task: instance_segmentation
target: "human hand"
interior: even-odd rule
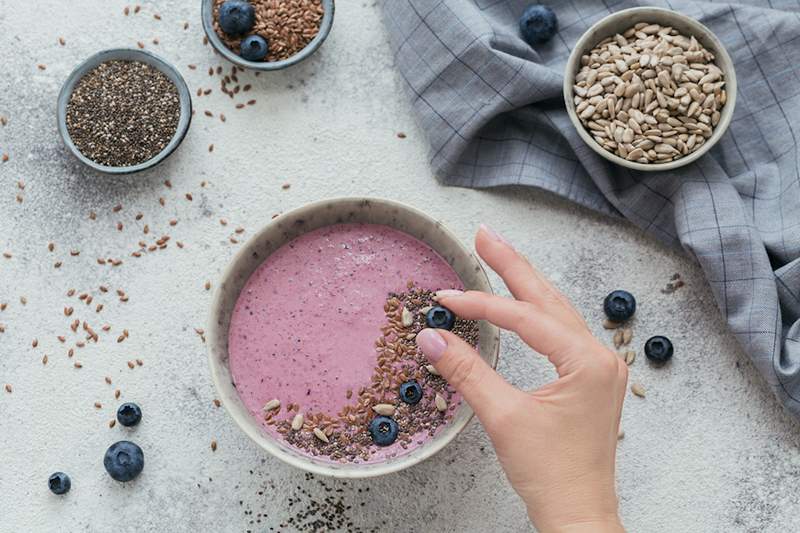
[[[510,299],[475,291],[439,291],[436,300],[462,318],[487,320],[503,329],[514,331],[530,347],[547,357],[558,373],[558,379],[532,392],[526,392],[513,387],[483,361],[474,348],[449,331],[425,329],[416,336],[419,347],[435,367],[471,406],[492,440],[499,460],[512,486],[525,502],[531,520],[541,532],[622,532],[615,487],[615,457],[620,416],[626,389],[627,365],[594,337],[581,316],[558,290],[504,239],[483,225],[476,237],[476,249],[485,262],[502,277],[515,299]]]

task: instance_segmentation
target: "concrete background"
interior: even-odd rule
[[[203,326],[210,295],[202,285],[215,280],[237,247],[227,239],[238,225],[252,232],[277,213],[317,199],[340,195],[378,195],[405,201],[439,217],[467,242],[481,220],[501,231],[548,274],[587,316],[598,334],[610,338],[600,327],[602,298],[612,288],[625,287],[639,297],[634,345],[657,333],[670,335],[677,348],[672,366],[653,370],[641,357],[631,369],[631,378],[647,386],[647,399],[629,396],[622,419],[626,435],[619,448],[618,475],[622,514],[631,531],[800,531],[800,460],[798,424],[782,412],[724,325],[698,268],[678,252],[665,249],[626,223],[605,218],[538,192],[512,189],[488,192],[441,188],[426,164],[426,148],[393,67],[376,4],[339,0],[333,33],[318,54],[297,68],[260,77],[242,76],[258,104],[236,112],[206,68],[222,64],[202,42],[199,1],[147,1],[139,15],[125,17],[121,0],[37,0],[33,5],[0,0],[0,43],[5,56],[0,85],[0,111],[10,122],[0,129],[0,150],[11,157],[0,169],[0,250],[13,253],[11,260],[0,257],[0,301],[10,304],[0,315],[0,384],[11,383],[14,393],[0,392],[0,531],[294,531],[280,525],[320,500],[327,509],[340,503],[355,528],[380,531],[529,531],[523,507],[509,488],[480,425],[474,424],[438,456],[408,471],[381,479],[345,483],[305,476],[264,454],[235,427],[223,409],[215,408],[203,344],[193,329]],[[59,85],[80,60],[101,49],[141,42],[180,67],[192,89],[211,86],[215,93],[194,100],[199,112],[182,147],[165,165],[142,175],[115,179],[86,172],[64,149],[56,133],[54,111]],[[533,388],[554,378],[549,365],[508,334],[503,339],[501,373],[520,387]],[[125,437],[140,443],[146,454],[146,468],[139,480],[122,486],[109,478],[101,465],[106,446]],[[84,367],[76,370],[65,352],[76,339],[62,310],[67,304],[97,329],[107,322],[113,329],[75,355]],[[137,401],[144,409],[144,420],[136,430],[106,426],[121,401]],[[146,223],[153,229],[148,242],[164,233],[173,236],[169,248],[137,260],[129,256]],[[65,498],[49,494],[45,480],[56,469],[70,473],[74,488]],[[99,315],[65,294],[68,289],[89,290],[106,307]],[[682,274],[688,285],[671,296],[658,292],[675,271]],[[127,291],[129,302],[98,293],[100,283]],[[98,257],[122,257],[125,263],[115,269],[95,262]],[[226,124],[202,115],[204,109],[227,114]],[[139,357],[145,365],[131,370],[125,362]],[[131,333],[124,343],[115,342],[123,327]]]

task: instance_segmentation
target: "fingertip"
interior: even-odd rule
[[[447,340],[441,335],[439,331],[429,328],[421,330],[417,335],[416,340],[417,344],[429,361],[435,365],[441,358],[448,346]]]

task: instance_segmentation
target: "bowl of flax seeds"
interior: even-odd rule
[[[66,146],[81,162],[98,171],[111,174],[129,174],[153,167],[167,158],[181,143],[189,128],[192,112],[191,99],[187,85],[178,71],[168,63],[152,53],[130,49],[114,49],[100,52],[87,59],[72,72],[62,87],[57,104],[57,116],[59,132]]]
[[[318,50],[329,34],[333,23],[335,7],[334,0],[249,0],[255,11],[255,24],[247,34],[236,36],[227,35],[220,27],[218,21],[218,12],[225,0],[203,0],[202,9],[203,26],[208,40],[217,52],[229,61],[242,68],[260,71],[280,70],[299,63],[313,54]],[[267,40],[269,51],[264,61],[249,61],[240,56],[240,42],[246,37],[255,33]]]

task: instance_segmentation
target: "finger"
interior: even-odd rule
[[[424,329],[416,337],[417,344],[436,369],[464,398],[482,422],[491,419],[513,404],[513,398],[523,393],[507,382],[483,360],[474,348],[455,335],[445,330]]]
[[[517,333],[524,342],[538,352],[548,354],[558,351],[565,343],[573,340],[564,325],[549,315],[541,312],[532,304],[478,291],[470,291],[458,293],[454,291],[439,291],[435,299],[458,316],[470,320],[487,320],[499,327]]]
[[[546,305],[555,300],[584,326],[585,320],[566,297],[526,258],[515,250],[511,243],[482,223],[476,236],[476,250],[481,257],[503,280],[514,297],[519,300]]]

